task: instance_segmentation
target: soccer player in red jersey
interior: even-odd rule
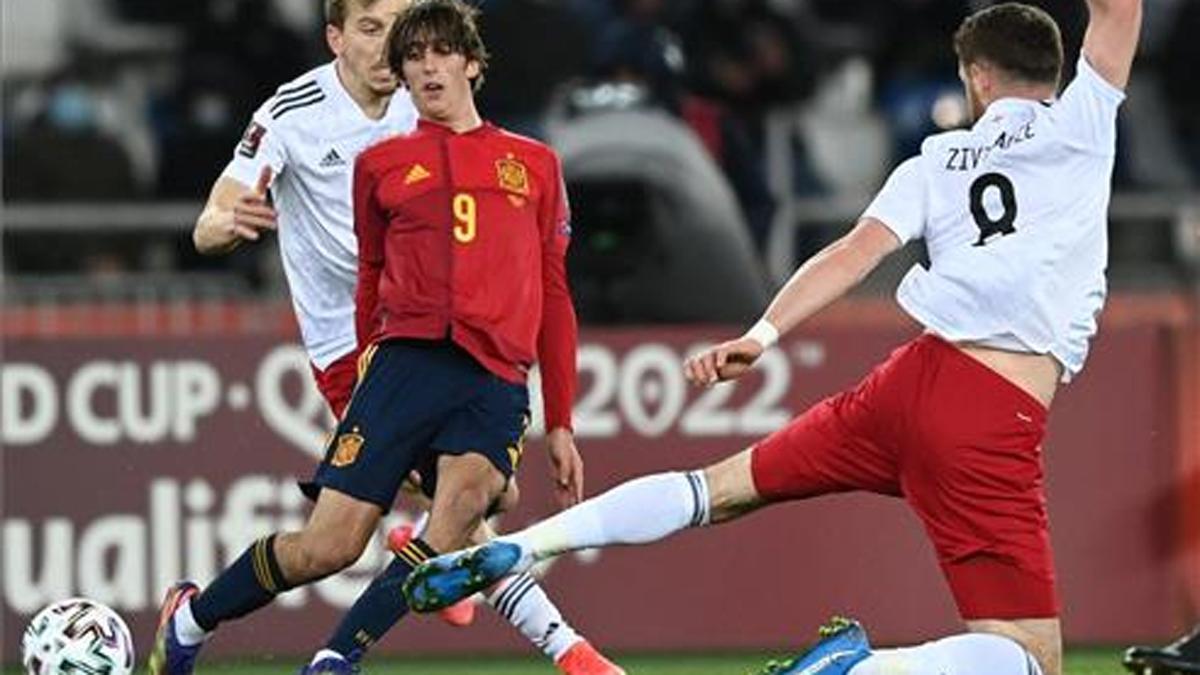
[[[872,649],[859,623],[837,619],[810,651],[767,670],[778,675],[1059,675],[1061,668],[1059,601],[1048,527],[1041,448],[1048,410],[1059,385],[1081,372],[1105,297],[1107,211],[1116,146],[1117,117],[1139,38],[1141,0],[1088,0],[1090,19],[1075,77],[1057,98],[1063,59],[1061,36],[1051,17],[1035,7],[1011,2],[989,6],[966,19],[955,36],[955,50],[972,117],[971,126],[926,138],[919,155],[900,164],[850,232],[799,267],[748,333],[703,351],[684,365],[688,379],[703,386],[742,376],[777,338],[844,294],[908,239],[925,239],[930,265],[914,265],[896,291],[899,303],[926,331],[899,348],[852,389],[827,398],[757,444],[701,471],[664,473],[638,478],[532,526],[469,551],[444,555],[419,567],[404,586],[414,610],[434,609],[499,573],[510,573],[566,551],[607,545],[649,543],[682,529],[732,520],[766,505],[856,489],[904,498],[923,523],[968,632],[904,649]]]
[[[314,483],[334,492],[359,519],[373,521],[377,507],[388,507],[403,477],[415,469],[434,502],[424,536],[411,541],[350,611],[332,640],[313,661],[314,670],[340,670],[352,661],[407,610],[397,588],[414,566],[439,552],[460,548],[507,489],[522,452],[522,439],[528,419],[527,371],[536,360],[542,365],[548,447],[561,501],[570,505],[582,497],[583,467],[571,435],[570,412],[575,380],[576,322],[565,273],[565,255],[570,233],[566,197],[557,156],[544,144],[503,131],[483,121],[474,107],[473,88],[480,83],[488,55],[474,25],[474,11],[456,0],[430,0],[413,5],[396,24],[389,39],[389,62],[409,88],[420,117],[415,132],[376,145],[358,156],[354,182],[355,226],[359,246],[356,321],[359,344],[370,345],[361,360],[362,377]],[[596,653],[589,672],[621,672]],[[581,670],[560,662],[564,670]]]
[[[263,537],[199,595],[193,584],[180,584],[167,599],[152,662],[155,675],[183,675],[192,672],[201,643],[183,645],[172,628],[193,597],[204,600],[209,629],[266,605],[279,593],[338,572],[357,560],[406,478],[415,471],[433,503],[426,530],[397,551],[392,562],[361,595],[304,673],[353,673],[366,650],[408,611],[399,587],[415,565],[439,552],[461,548],[510,491],[529,417],[526,375],[536,361],[543,368],[548,450],[562,504],[579,502],[583,488],[583,464],[572,438],[571,411],[575,383],[576,321],[563,264],[570,235],[565,191],[557,158],[547,146],[483,123],[474,106],[473,87],[480,82],[488,56],[474,24],[475,11],[457,0],[424,0],[403,11],[387,36],[387,65],[407,83],[420,119],[417,130],[364,150],[356,159],[352,193],[358,258],[355,318],[357,344],[366,346],[358,362],[359,380],[306,494],[317,500],[305,529]],[[623,671],[578,639],[555,663],[562,671],[579,675],[620,675]],[[537,588],[526,575],[496,591],[495,604],[509,609]]]

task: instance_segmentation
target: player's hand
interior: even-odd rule
[[[555,483],[555,495],[561,507],[565,508],[580,502],[583,496],[583,461],[576,447],[572,432],[559,426],[551,431],[546,436],[547,448],[551,464],[552,476]]]
[[[267,191],[273,174],[270,165],[264,166],[253,189],[242,193],[235,202],[230,225],[233,237],[237,240],[258,241],[263,231],[274,231],[277,226],[277,214],[270,202]]]
[[[736,379],[748,371],[765,350],[757,340],[743,337],[710,347],[687,359],[684,364],[685,377],[695,385],[710,386],[720,381]]]

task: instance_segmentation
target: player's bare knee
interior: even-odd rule
[[[360,542],[348,536],[324,538],[317,541],[308,540],[308,545],[305,551],[310,570],[315,577],[321,577],[333,574],[341,571],[355,563],[365,547],[365,542]]]
[[[485,485],[469,485],[456,490],[445,499],[442,515],[450,517],[456,522],[466,522],[479,519],[484,515],[495,497],[490,492]]]
[[[319,579],[339,571],[346,566],[339,557],[335,555],[336,550],[330,542],[305,531],[288,535],[281,535],[276,542],[276,556],[286,580],[294,584],[305,583]]]
[[[1044,675],[1062,675],[1062,658],[1061,645],[1049,642],[1035,637],[1027,642],[1021,643],[1027,652],[1031,654],[1038,663]]]
[[[708,489],[710,505],[710,522],[714,524],[734,519],[759,507],[763,502],[754,485],[751,467],[751,457],[752,449],[747,449],[705,469],[704,474]]]
[[[1020,637],[1009,635],[1007,636],[1019,643],[1034,659],[1041,669],[1043,675],[1062,675],[1061,666],[1061,648],[1057,645],[1030,634]]]
[[[355,563],[362,554],[371,535],[371,531],[364,531],[352,523],[340,528],[324,527],[311,523],[301,532],[297,542],[299,556],[312,578],[317,578],[336,573]]]
[[[494,496],[486,486],[476,483],[459,485],[456,489],[443,490],[443,486],[439,484],[438,493],[435,497],[430,524],[425,537],[426,541],[439,550],[452,550],[465,544],[470,532],[477,528]]]

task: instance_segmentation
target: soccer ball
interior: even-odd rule
[[[22,662],[27,675],[131,675],[134,663],[134,650],[132,637],[126,624],[116,612],[101,603],[83,598],[72,598],[54,603],[37,613],[26,628],[22,640]]]

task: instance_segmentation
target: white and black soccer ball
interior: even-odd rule
[[[124,621],[115,611],[101,603],[84,598],[72,598],[51,604],[36,614],[25,630],[22,640],[22,662],[27,675],[130,675],[134,665],[134,647],[130,631]]]

